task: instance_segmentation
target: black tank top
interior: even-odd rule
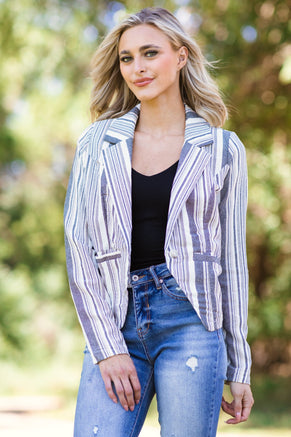
[[[178,161],[169,168],[157,174],[150,176],[146,176],[132,169],[132,242],[131,265],[131,271],[144,268],[165,262],[164,251],[164,246],[171,189],[178,165]]]

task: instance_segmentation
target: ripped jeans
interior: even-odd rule
[[[122,330],[130,354],[136,368],[141,386],[141,399],[133,412],[124,410],[120,404],[113,403],[105,390],[98,366],[93,364],[90,354],[86,348],[76,410],[74,437],[137,437],[140,432],[153,396],[156,392],[161,437],[214,437],[216,434],[227,362],[225,345],[222,330],[210,332],[205,329],[188,299],[164,264],[151,267],[130,273],[132,286],[129,290],[129,303],[126,321]]]

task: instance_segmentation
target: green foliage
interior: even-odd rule
[[[291,395],[290,387],[290,379],[275,377],[267,377],[257,377],[255,381],[253,394],[255,399],[255,407],[246,425],[247,428],[259,428],[263,427],[266,428],[270,427],[279,429],[282,428],[290,429],[291,425],[290,408]]]
[[[7,350],[7,346],[11,345],[15,347],[23,350],[27,341],[27,330],[23,329],[27,322],[29,311],[34,312],[34,302],[29,294],[29,278],[23,270],[19,269],[13,275],[8,271],[1,271],[0,300],[0,309],[1,331],[0,341],[1,349],[0,347],[1,353],[0,357],[3,358],[3,352]]]
[[[77,324],[67,285],[63,244],[62,211],[67,182],[77,138],[90,121],[88,103],[91,84],[88,75],[89,61],[98,42],[107,30],[127,12],[132,12],[146,6],[163,6],[176,13],[193,36],[197,38],[209,61],[219,61],[214,73],[226,97],[232,114],[226,128],[235,130],[246,145],[249,167],[249,186],[248,243],[250,278],[250,340],[254,346],[255,365],[261,369],[288,374],[286,365],[291,359],[291,353],[280,352],[290,348],[291,312],[290,226],[291,220],[290,144],[291,114],[288,104],[291,83],[290,20],[290,0],[248,0],[242,3],[236,0],[198,1],[136,1],[109,2],[93,0],[22,0],[0,0],[1,49],[0,74],[0,321],[1,332],[0,339],[2,355],[13,349],[28,354],[38,348],[45,354],[57,351],[60,330],[76,329]],[[277,345],[271,350],[265,345]]]

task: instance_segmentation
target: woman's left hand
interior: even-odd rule
[[[251,389],[249,384],[240,383],[236,382],[230,382],[230,390],[234,400],[230,403],[226,401],[223,397],[221,406],[224,412],[232,416],[233,418],[226,421],[227,424],[237,424],[243,422],[247,420],[251,411],[254,401],[252,394]]]

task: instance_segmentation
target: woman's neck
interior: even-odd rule
[[[185,108],[181,99],[171,104],[159,101],[151,102],[141,102],[141,106],[139,119],[136,130],[139,132],[150,134],[157,138],[166,137],[164,136],[184,135],[185,125]]]

